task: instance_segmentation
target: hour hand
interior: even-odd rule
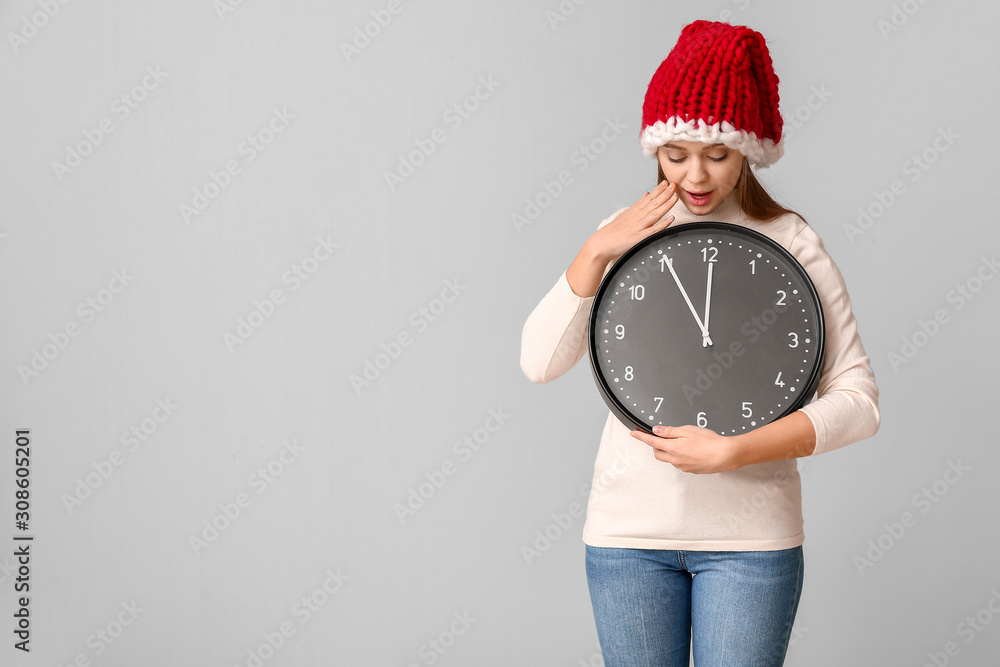
[[[708,328],[709,324],[710,308],[710,302],[712,290],[712,274],[714,262],[708,262],[708,273],[706,293],[705,312],[703,326],[703,347],[712,345],[712,342],[709,336],[709,332]]]

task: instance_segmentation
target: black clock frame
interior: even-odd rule
[[[595,355],[597,349],[597,320],[600,316],[598,310],[604,295],[618,270],[636,254],[651,245],[663,239],[680,233],[700,230],[723,231],[747,237],[750,241],[766,246],[785,261],[793,270],[797,271],[808,293],[815,303],[817,312],[817,343],[819,352],[815,365],[805,386],[806,390],[797,396],[782,413],[747,431],[751,431],[773,422],[799,409],[811,399],[817,388],[820,378],[825,355],[825,321],[820,298],[808,273],[791,253],[780,244],[764,234],[740,225],[718,221],[698,221],[669,227],[646,238],[636,244],[621,256],[603,278],[594,299],[589,320],[588,343],[591,371],[604,402],[623,424],[631,424],[633,428],[651,434],[653,430],[641,420],[632,416],[627,407],[621,403],[599,369]]]

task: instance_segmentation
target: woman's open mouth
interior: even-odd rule
[[[710,198],[712,194],[712,191],[704,192],[696,192],[686,191],[689,197],[694,205],[704,205]]]

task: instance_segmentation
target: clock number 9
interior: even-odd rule
[[[706,427],[707,425],[706,412],[699,412],[697,415],[697,425],[700,427]]]
[[[789,343],[789,348],[794,348],[798,346],[798,337],[796,333],[794,332],[789,332],[788,336],[789,334],[793,339],[791,343]]]
[[[718,248],[714,247],[708,248],[702,248],[703,262],[717,262],[716,258],[718,253]],[[711,257],[708,256],[709,251],[711,251]]]
[[[625,329],[624,325],[620,324],[615,327],[615,332],[618,340],[623,340],[625,333]]]

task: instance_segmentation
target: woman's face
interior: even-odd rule
[[[719,206],[733,191],[739,179],[743,162],[741,153],[724,145],[674,140],[658,148],[657,155],[662,171],[668,181],[676,184],[678,194],[687,209],[700,216],[709,213]]]

